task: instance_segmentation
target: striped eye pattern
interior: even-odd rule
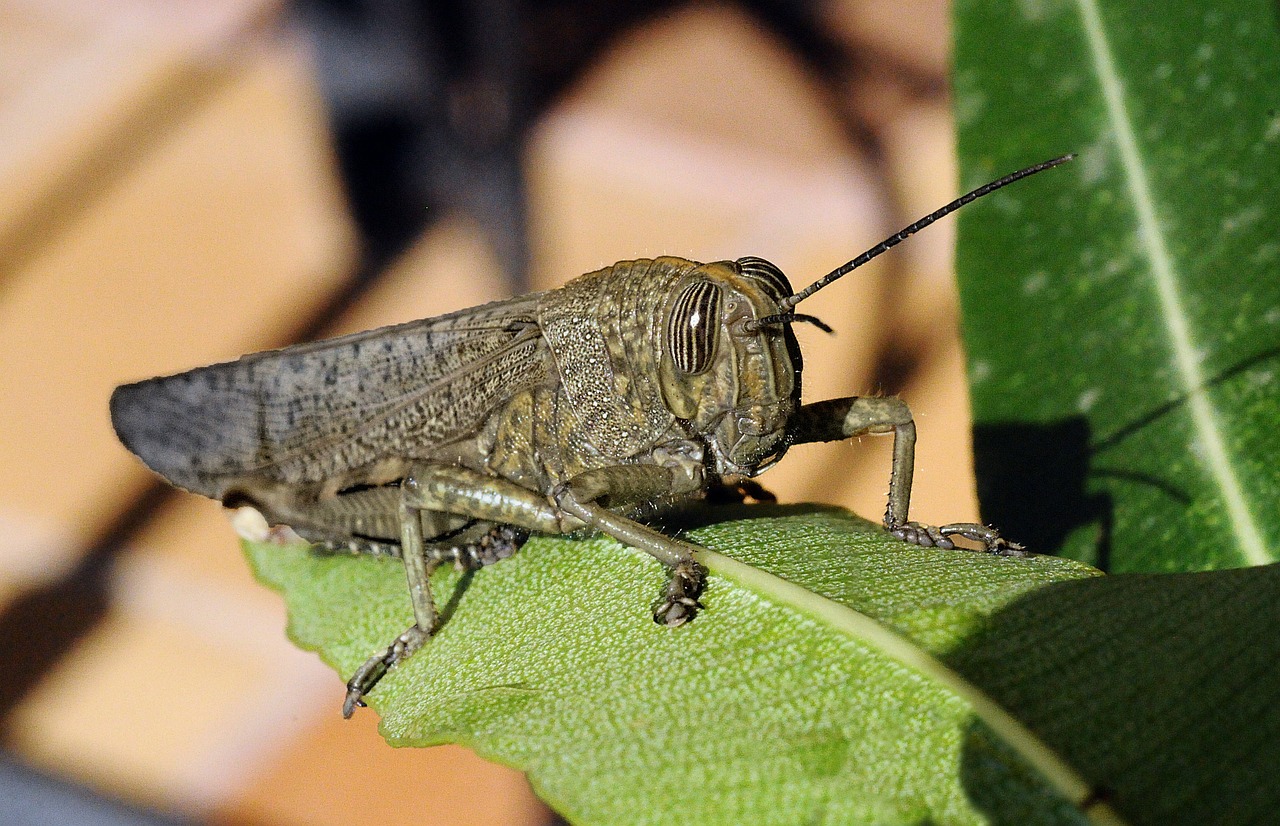
[[[772,295],[776,300],[780,300],[792,294],[793,290],[789,280],[776,265],[764,259],[753,256],[747,256],[738,259],[735,263],[741,275],[760,282]]]
[[[668,336],[670,353],[677,368],[685,374],[697,374],[707,369],[713,356],[720,319],[721,294],[717,285],[707,281],[697,281],[685,287],[674,302],[668,325]]]

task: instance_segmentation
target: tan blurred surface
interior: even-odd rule
[[[211,70],[202,52],[154,54],[163,31],[113,44],[141,64],[161,63],[175,76],[196,62],[202,82],[181,86],[180,102],[146,120],[148,144],[139,158],[123,153],[115,166],[95,168],[95,177],[27,190],[6,180],[0,191],[29,195],[26,214],[57,218],[6,238],[11,245],[0,250],[0,347],[7,367],[0,374],[0,431],[10,435],[0,443],[0,522],[10,540],[1,565],[15,575],[36,579],[55,575],[73,561],[74,549],[84,545],[150,478],[118,445],[103,402],[116,384],[276,343],[295,321],[279,307],[301,289],[319,297],[336,288],[352,266],[353,241],[324,139],[323,113],[300,56],[291,44],[257,40],[235,29],[218,35],[239,37],[234,60]],[[68,144],[68,153],[92,154],[115,145],[114,123],[97,122]],[[123,71],[115,78],[122,86],[150,81],[134,74]],[[26,172],[24,159],[7,156],[0,167]],[[136,89],[117,93],[123,101],[142,93]],[[70,86],[81,77],[64,66]]]
[[[550,819],[517,772],[486,762],[461,746],[448,745],[427,749],[391,749],[376,732],[376,718],[366,714],[347,722],[335,713],[325,718],[299,741],[285,759],[271,766],[239,794],[234,804],[211,818],[214,823],[271,823],[290,824],[359,823],[498,826],[545,823]]]
[[[106,15],[86,0],[42,4],[0,0],[0,334],[7,369],[0,371],[0,523],[0,606],[65,570],[150,478],[111,435],[105,403],[115,384],[207,363],[276,344],[339,288],[354,266],[353,230],[341,196],[312,70],[295,43],[281,36],[274,2],[133,0]],[[929,2],[892,32],[893,4],[845,0],[826,6],[833,35],[904,70],[871,72],[833,98],[786,48],[731,5],[698,4],[630,30],[538,122],[525,149],[535,286],[542,289],[624,258],[673,254],[704,260],[760,255],[778,263],[799,288],[953,195],[955,171],[944,86],[946,5]],[[155,514],[111,573],[111,610],[13,713],[9,745],[25,761],[124,798],[229,824],[538,823],[547,819],[520,775],[456,748],[393,751],[375,735],[373,714],[340,720],[341,679],[312,656],[287,645],[281,601],[252,581],[218,505],[185,495]],[[802,308],[836,327],[836,337],[803,327],[805,400],[880,392],[887,362],[902,356],[902,394],[916,413],[920,436],[912,517],[941,522],[976,518],[963,373],[950,261],[953,228],[945,222],[807,302]],[[444,216],[328,331],[334,334],[443,313],[503,296],[506,284],[479,228],[460,216]],[[786,500],[821,499],[879,518],[888,481],[888,439],[803,447],[761,480]],[[872,141],[848,138],[849,116],[871,125]]]

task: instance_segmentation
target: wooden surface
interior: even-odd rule
[[[0,610],[69,571],[152,478],[112,437],[105,404],[114,385],[277,345],[342,286],[356,264],[355,238],[336,173],[313,71],[298,43],[281,34],[276,4],[262,0],[121,3],[108,16],[88,2],[1,2],[0,13],[0,396]],[[926,4],[902,27],[899,4],[845,0],[826,7],[832,34],[895,70],[865,72],[835,100],[785,48],[731,6],[696,5],[629,32],[537,124],[525,152],[536,286],[543,289],[619,259],[672,253],[702,260],[761,255],[780,265],[800,287],[953,196],[952,137],[944,88],[946,5]],[[519,773],[481,761],[463,749],[393,750],[376,737],[372,712],[340,720],[341,678],[284,640],[281,601],[252,581],[218,505],[183,495],[150,519],[109,571],[107,611],[11,713],[7,745],[22,761],[131,801],[219,823],[540,823],[549,820]],[[806,400],[878,392],[892,378],[916,413],[920,437],[913,516],[931,522],[976,518],[963,370],[950,265],[954,227],[946,221],[803,305],[837,329],[834,338],[804,327]],[[477,226],[447,215],[328,330],[333,334],[446,312],[502,296],[505,284]],[[785,499],[838,502],[874,519],[883,511],[888,475],[888,439],[799,448],[761,480]],[[869,139],[850,141],[851,122],[869,125]]]

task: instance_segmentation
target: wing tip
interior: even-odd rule
[[[110,421],[117,437],[129,451],[142,458],[142,454],[139,449],[145,416],[140,402],[142,395],[140,388],[145,382],[117,386],[112,393],[109,402]]]
[[[165,410],[167,400],[160,379],[151,379],[116,387],[109,400],[109,412],[112,426],[120,442],[148,468],[175,486],[205,496],[213,495],[201,481],[190,446],[184,446],[180,437],[171,425],[172,411]]]

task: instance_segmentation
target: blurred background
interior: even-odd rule
[[[432,3],[403,0],[0,0],[0,559],[0,823],[555,824],[518,772],[485,762],[460,747],[396,751],[379,740],[372,711],[341,720],[342,678],[286,642],[280,598],[253,582],[219,505],[162,487],[113,438],[106,403],[114,385],[294,342],[448,312],[529,289],[545,289],[620,259],[671,254],[707,261],[757,254],[778,263],[799,288],[956,194],[948,88],[948,5],[941,0],[842,0],[715,2],[458,0]],[[920,438],[913,517],[934,522],[976,519],[965,390],[950,261],[955,225],[946,221],[803,305],[837,329],[835,337],[801,324],[807,401],[853,394],[902,394],[916,413]],[[762,480],[784,499],[841,503],[874,520],[883,512],[889,465],[888,440],[798,448]]]

